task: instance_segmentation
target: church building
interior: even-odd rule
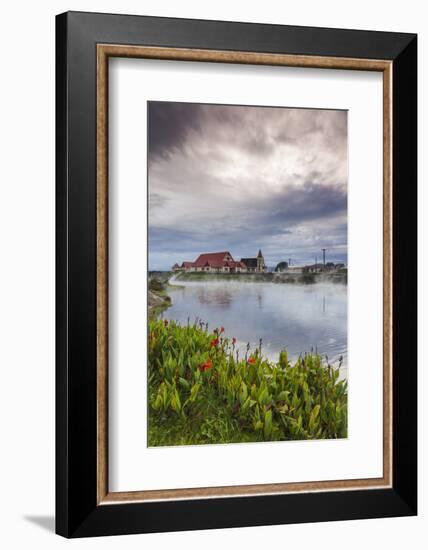
[[[257,257],[253,258],[241,258],[241,262],[246,266],[248,272],[265,272],[267,269],[261,250],[259,250]]]

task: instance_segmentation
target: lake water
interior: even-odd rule
[[[297,358],[299,354],[313,349],[328,357],[330,362],[337,361],[341,355],[345,367],[347,356],[347,286],[342,284],[320,283],[310,285],[228,281],[178,282],[176,287],[172,279],[169,293],[172,300],[172,306],[163,313],[163,317],[186,324],[189,317],[192,323],[196,317],[209,323],[209,330],[222,326],[225,328],[225,336],[236,337],[240,347],[244,352],[248,341],[252,349],[259,345],[260,338],[262,338],[262,353],[270,359],[276,360],[280,351],[286,347],[290,358]]]

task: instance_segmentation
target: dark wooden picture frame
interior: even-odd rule
[[[416,100],[417,36],[410,34],[251,24],[72,12],[57,16],[56,107],[57,252],[56,447],[56,502],[57,534],[74,537],[383,517],[414,515],[417,509],[416,292]],[[108,388],[107,212],[108,190],[107,150],[108,60],[111,56],[378,71],[383,73],[384,192],[383,196],[384,244],[383,273],[384,293],[383,438],[384,476],[378,479],[197,489],[111,493],[108,488],[107,392]]]

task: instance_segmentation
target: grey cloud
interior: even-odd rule
[[[168,201],[168,198],[160,194],[153,192],[149,194],[149,207],[150,209],[155,208],[160,208],[165,206]]]
[[[341,187],[319,185],[311,182],[307,182],[301,186],[292,186],[285,188],[279,197],[268,197],[264,206],[267,215],[274,221],[283,221],[287,223],[300,222],[307,220],[318,220],[329,216],[333,216],[346,209],[347,197],[345,190]]]
[[[319,110],[217,105],[165,102],[148,102],[149,128],[149,156],[154,157],[159,156],[164,157],[175,150],[183,150],[189,141],[207,138],[225,138],[230,146],[237,145],[253,154],[270,154],[275,143],[286,143],[295,144],[299,141],[321,134],[333,146],[342,144],[347,132],[347,119],[345,111],[325,111]]]
[[[261,247],[270,265],[292,255],[296,261],[309,261],[321,246],[328,246],[338,261],[346,261],[347,237],[347,117],[344,111],[329,111],[150,102],[149,107],[149,233],[150,265],[154,268],[167,268],[176,261],[193,260],[200,252],[227,249],[236,257],[252,255]]]
[[[158,102],[148,102],[148,147],[149,157],[158,155],[165,158],[172,151],[181,147],[186,140],[189,133],[192,129],[197,131],[201,128],[200,121],[201,106],[197,104],[189,104]]]

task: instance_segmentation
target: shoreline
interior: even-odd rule
[[[343,288],[342,285],[346,285],[346,281],[333,282],[331,278],[327,278],[328,273],[319,273],[315,281],[307,282],[296,281],[291,281],[286,276],[290,274],[279,273],[227,274],[204,273],[202,272],[179,273],[170,271],[171,272],[150,272],[149,277],[149,287],[148,291],[149,303],[149,318],[155,318],[161,315],[173,306],[174,296],[174,291],[182,289],[186,287],[188,283],[198,283],[203,285],[204,281],[208,282],[219,283],[228,281],[232,284],[237,282],[248,283],[255,282],[277,284],[289,284],[303,286],[312,286],[315,284],[337,284]],[[275,362],[277,353],[274,353],[264,350],[264,355],[267,360]],[[342,364],[341,374],[341,378],[347,378],[347,362],[345,358]],[[242,340],[238,345],[241,351],[245,352],[247,341]],[[342,353],[338,353],[330,359],[334,365],[342,354]],[[292,354],[293,359],[296,360],[300,354]],[[253,346],[258,346],[255,342]],[[293,274],[294,279],[297,276]]]
[[[256,282],[270,282],[276,284],[305,284],[303,285],[323,283],[347,284],[347,270],[337,272],[305,273],[290,273],[284,272],[278,273],[274,272],[264,273],[216,273],[194,272],[152,272],[155,277],[161,276],[166,282],[173,278],[177,282],[196,281],[223,281]]]
[[[221,282],[229,281],[233,282],[252,283],[293,284],[308,285],[327,283],[342,285],[347,285],[347,269],[336,272],[304,273],[269,272],[265,273],[217,273],[195,272],[151,271],[148,274],[148,306],[149,316],[155,316],[171,306],[172,302],[171,298],[168,293],[169,287],[180,287],[180,282],[202,282],[206,281]]]

